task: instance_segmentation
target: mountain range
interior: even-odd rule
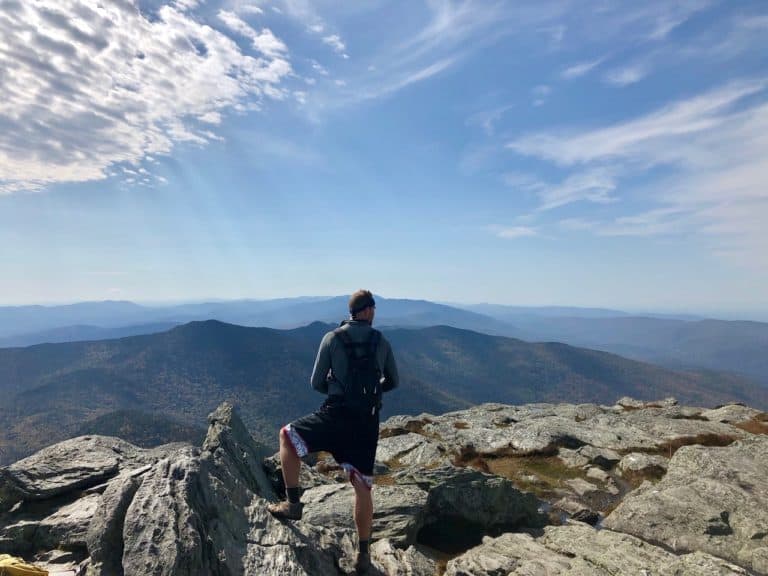
[[[90,342],[75,342],[0,349],[0,393],[4,399],[4,410],[0,414],[0,464],[10,462],[49,444],[91,428],[103,431],[105,423],[125,421],[125,411],[141,411],[148,426],[163,426],[178,432],[173,440],[196,434],[198,423],[221,401],[228,400],[238,405],[249,428],[258,440],[273,447],[279,426],[317,407],[323,397],[310,389],[308,382],[318,342],[333,325],[317,322],[290,330],[244,327],[215,321],[192,322],[161,333]],[[557,343],[534,343],[445,326],[425,328],[389,328],[383,330],[395,350],[402,380],[400,388],[385,397],[384,417],[390,414],[441,413],[482,402],[525,403],[548,401],[611,403],[623,395],[650,400],[674,395],[683,402],[706,406],[737,400],[765,409],[768,405],[768,388],[736,375],[707,372],[677,372],[610,354]],[[154,435],[142,429],[137,440],[128,429],[120,435],[137,442]]]
[[[718,320],[688,315],[651,314],[638,316],[618,310],[596,308],[507,306],[490,304],[470,305],[451,305],[412,299],[387,299],[378,297],[377,324],[391,327],[424,327],[443,325],[534,342],[558,342],[610,352],[676,369],[702,369],[736,372],[768,386],[768,322]],[[62,306],[36,306],[0,307],[0,347],[27,346],[40,343],[98,340],[161,332],[191,321],[214,319],[244,326],[289,329],[306,325],[314,321],[337,322],[346,315],[346,296],[212,302],[158,306],[146,306],[128,302],[88,302]]]

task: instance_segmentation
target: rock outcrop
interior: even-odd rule
[[[376,574],[422,576],[438,574],[483,576],[537,574],[580,576],[626,574],[683,576],[768,574],[768,438],[764,414],[737,404],[711,410],[680,406],[672,399],[649,403],[623,398],[614,406],[551,404],[516,406],[489,404],[443,415],[397,416],[383,423],[377,455],[373,555]],[[230,575],[241,574],[315,576],[351,574],[357,541],[352,515],[353,489],[327,460],[308,460],[302,467],[304,518],[297,522],[279,522],[265,511],[267,502],[281,497],[283,490],[278,459],[256,444],[231,406],[223,403],[209,418],[209,431],[201,447],[177,444],[146,450],[110,437],[88,436],[67,440],[0,470],[0,553],[16,554],[50,567],[86,567],[89,575]]]

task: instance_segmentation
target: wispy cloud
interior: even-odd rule
[[[605,221],[589,220],[577,218],[563,219],[559,223],[563,229],[575,231],[589,231],[600,236],[653,236],[675,234],[681,233],[690,228],[692,221],[691,213],[681,208],[675,207],[669,207],[651,210],[628,216],[621,216]]]
[[[537,236],[538,232],[536,228],[527,226],[513,226],[511,227],[495,227],[493,228],[496,235],[501,238],[510,239],[514,239]]]
[[[730,254],[751,254],[754,265],[768,248],[768,183],[768,124],[767,81],[758,79],[732,83],[686,100],[681,100],[641,117],[604,128],[590,130],[532,134],[510,142],[509,149],[577,169],[556,191],[540,188],[535,190],[542,200],[541,209],[554,208],[564,201],[582,196],[592,201],[613,200],[618,196],[620,181],[645,174],[658,167],[665,171],[664,181],[646,185],[646,202],[656,207],[635,214],[629,213],[609,220],[567,219],[560,224],[571,230],[583,230],[606,236],[642,236],[678,233],[684,231],[719,239],[717,251]],[[609,174],[600,174],[608,162],[612,166]]]
[[[575,64],[565,69],[561,72],[561,76],[566,79],[573,79],[584,76],[596,68],[603,62],[603,57],[598,59],[586,61]]]
[[[648,67],[644,64],[636,64],[627,66],[608,71],[605,75],[604,78],[607,83],[622,87],[636,83],[643,79],[649,72]]]
[[[763,79],[758,81],[737,82],[690,99],[680,101],[642,117],[603,128],[578,132],[566,131],[555,133],[545,132],[530,134],[509,142],[507,147],[521,154],[535,156],[564,165],[585,163],[621,157],[654,163],[677,162],[686,147],[683,139],[693,134],[705,132],[723,125],[734,105],[745,98],[763,91],[767,84]],[[682,147],[677,151],[669,144],[674,138]]]
[[[287,93],[282,84],[292,71],[282,43],[267,29],[257,32],[231,14],[223,17],[254,42],[254,54],[245,53],[223,32],[202,24],[188,13],[192,3],[177,7],[161,6],[151,20],[126,3],[87,4],[76,0],[51,0],[32,3],[5,3],[0,21],[0,67],[4,72],[3,100],[0,104],[0,193],[35,188],[58,182],[78,182],[105,178],[112,164],[139,164],[145,156],[168,154],[180,142],[202,145],[218,137],[209,130],[225,112],[258,108],[265,99],[283,99]]]
[[[618,187],[610,169],[604,168],[595,168],[571,174],[561,182],[555,184],[544,181],[532,175],[519,173],[506,173],[503,178],[506,185],[512,189],[537,195],[540,202],[537,211],[548,211],[572,203],[584,201],[600,204],[607,204],[617,201],[611,194]]]
[[[338,54],[345,58],[349,57],[346,51],[346,46],[338,34],[332,34],[334,35],[329,35],[322,38],[323,43],[329,46]]]
[[[281,57],[285,56],[288,50],[285,44],[280,40],[268,29],[264,28],[258,32],[233,12],[223,10],[218,13],[218,18],[233,31],[251,40],[254,48],[263,54],[272,57]]]
[[[477,126],[481,127],[486,135],[493,136],[495,132],[495,126],[510,109],[514,108],[514,104],[501,105],[488,110],[484,110],[476,112],[469,117],[466,122],[468,126]]]

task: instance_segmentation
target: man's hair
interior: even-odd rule
[[[367,308],[371,307],[375,307],[375,301],[371,291],[361,289],[352,294],[349,300],[349,312],[353,317]]]

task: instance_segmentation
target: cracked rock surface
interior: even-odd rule
[[[710,409],[680,406],[672,398],[653,403],[623,398],[613,406],[557,404],[506,405],[486,404],[442,415],[395,416],[382,424],[374,491],[373,574],[413,576],[605,575],[632,574],[651,576],[768,575],[768,436],[759,433],[766,415],[740,404]],[[265,506],[283,493],[279,461],[252,439],[233,407],[225,402],[209,416],[209,431],[201,447],[177,444],[147,450],[110,437],[84,436],[56,444],[0,470],[0,553],[19,555],[57,571],[83,565],[91,576],[239,574],[315,576],[352,574],[357,541],[352,512],[353,491],[340,472],[325,461],[307,460],[302,466],[304,517],[297,522],[280,522],[267,513]]]

